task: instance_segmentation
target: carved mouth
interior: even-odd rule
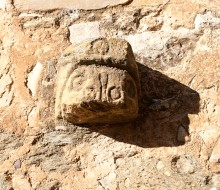
[[[106,101],[106,103],[102,102],[101,103],[96,101],[92,101],[88,102],[83,102],[79,105],[82,107],[93,112],[106,112],[112,109],[112,105],[111,107]]]
[[[84,43],[80,46],[70,46],[61,58],[58,64],[58,71],[56,87],[56,102],[55,106],[56,116],[57,117],[76,124],[83,123],[117,123],[131,120],[137,116],[138,110],[139,78],[137,65],[130,46],[126,41],[117,39],[99,39],[94,41]]]

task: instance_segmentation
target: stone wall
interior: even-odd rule
[[[136,189],[140,190],[151,189],[181,189],[216,190],[220,189],[220,62],[220,0],[124,0],[86,1],[86,3],[75,0],[50,1],[18,0],[0,0],[0,166],[0,189],[5,190],[62,190],[77,189],[111,190]],[[86,39],[102,37],[126,39],[131,45],[138,65],[141,85],[141,92],[139,96],[139,115],[137,120],[133,122],[113,125],[108,124],[86,125],[80,126],[69,123],[55,124],[54,119],[55,85],[57,73],[57,63],[64,50],[71,44],[80,43]]]

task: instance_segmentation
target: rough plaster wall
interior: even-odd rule
[[[220,93],[219,85],[220,73],[220,5],[219,0],[137,0],[129,1],[123,5],[115,5],[96,10],[87,10],[89,6],[82,10],[53,9],[41,11],[39,6],[37,10],[19,11],[13,1],[1,1],[0,6],[0,134],[0,189],[6,190],[47,189],[53,190],[84,189],[110,190],[119,189],[202,189],[219,190],[220,186]],[[132,123],[111,126],[107,125],[93,126],[54,125],[54,83],[56,79],[56,63],[65,48],[72,43],[77,42],[90,37],[117,37],[127,39],[131,44],[139,66],[141,81],[140,112],[138,120]]]

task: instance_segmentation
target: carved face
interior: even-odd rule
[[[63,99],[63,103],[70,105],[71,104],[77,104],[93,102],[99,102],[102,104],[106,103],[106,106],[122,104],[127,100],[135,98],[136,94],[136,89],[134,81],[126,71],[108,67],[98,67],[94,65],[88,66],[82,66],[76,69],[70,76],[65,86],[62,101]]]
[[[58,70],[56,85],[56,96],[55,109],[56,121],[64,120],[75,124],[96,123],[117,123],[130,121],[138,116],[138,98],[137,85],[139,87],[139,79],[137,66],[130,46],[126,41],[118,39],[96,39],[98,40],[87,41],[79,45],[70,45],[59,60],[57,68]]]
[[[125,112],[133,112],[133,109],[137,109],[136,106],[137,92],[135,83],[127,71],[109,67],[103,66],[98,67],[95,65],[88,66],[81,66],[74,70],[70,75],[66,83],[62,94],[61,105],[62,116],[68,120],[72,119],[80,121],[82,118],[91,119],[95,117],[108,117],[112,114],[119,115]]]
[[[98,67],[94,65],[88,66],[81,66],[74,70],[68,79],[63,91],[62,102],[61,108],[63,115],[63,117],[67,119],[71,118],[77,120],[82,120],[79,118],[85,118],[102,117],[105,115],[113,114],[120,115],[121,111],[129,112],[134,110],[130,108],[136,108],[136,104],[137,95],[135,83],[127,71],[109,67],[101,66],[103,67]]]

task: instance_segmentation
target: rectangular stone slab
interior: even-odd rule
[[[20,10],[43,10],[62,9],[79,9],[88,10],[105,8],[105,7],[118,5],[127,3],[131,0],[87,0],[83,1],[75,0],[14,0],[14,4],[17,9]]]
[[[99,22],[84,22],[86,23],[81,23],[75,24],[69,27],[70,35],[70,42],[73,43],[79,43],[87,39],[93,39],[101,37],[100,26],[99,27]]]

